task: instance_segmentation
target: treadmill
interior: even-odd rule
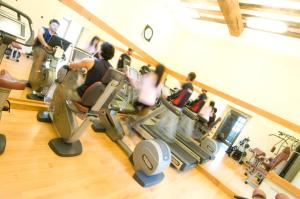
[[[209,154],[204,150],[200,147],[199,143],[196,143],[193,139],[184,137],[177,129],[176,138],[178,140],[187,147],[194,153],[195,153],[201,157],[202,157],[203,161],[204,162],[215,159],[215,156],[211,154]],[[183,114],[184,114],[192,120],[194,120],[194,121],[198,119],[197,115],[192,112],[186,108],[183,108],[182,113]]]
[[[171,162],[174,167],[182,171],[188,170],[204,162],[208,158],[207,154],[203,154],[196,150],[195,151],[191,150],[177,138],[177,136],[175,140],[170,140],[161,129],[158,129],[153,123],[155,123],[155,117],[161,113],[165,111],[171,111],[178,116],[182,113],[164,99],[162,99],[162,105],[158,108],[154,110],[148,115],[143,117],[138,120],[133,124],[133,128],[143,137],[147,139],[151,138],[155,138],[160,139],[166,142],[169,146],[171,150],[172,154],[172,160]],[[148,124],[148,122],[152,122],[153,124]]]

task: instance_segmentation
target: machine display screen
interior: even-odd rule
[[[0,31],[11,34],[12,35],[18,37],[25,37],[25,25],[21,23],[14,20],[8,18],[0,13]]]
[[[71,59],[72,62],[77,61],[82,59],[91,57],[91,55],[84,51],[77,48],[74,48],[73,53]]]
[[[138,80],[139,78],[139,74],[137,70],[132,67],[127,67],[127,72],[128,76],[132,79]]]

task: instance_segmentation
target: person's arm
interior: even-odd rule
[[[85,69],[90,70],[93,66],[95,62],[95,60],[90,58],[86,58],[75,62],[70,63],[69,67],[71,68],[69,69],[76,70],[80,68],[87,68]]]
[[[121,54],[121,55],[118,60],[117,67],[117,68],[121,68],[124,67],[123,64],[123,58],[124,54]]]
[[[159,98],[162,94],[162,90],[163,86],[164,85],[160,84],[156,87],[156,98]]]
[[[124,53],[123,55],[122,53],[119,59],[119,61],[123,61],[124,57]]]
[[[39,40],[43,47],[50,49],[52,48],[48,45],[43,36],[45,32],[44,28],[40,28],[38,32],[37,39]]]

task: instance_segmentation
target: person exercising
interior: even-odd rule
[[[39,82],[40,74],[42,65],[45,60],[47,55],[47,51],[53,51],[53,48],[47,44],[50,39],[52,35],[56,35],[59,27],[60,25],[59,21],[55,19],[51,19],[49,23],[49,27],[48,28],[44,27],[40,28],[38,32],[37,39],[36,37],[35,42],[32,48],[33,50],[32,55],[33,53],[33,61],[28,83],[32,86],[33,85],[38,85],[37,83]],[[35,90],[39,88],[32,88],[32,90],[39,92],[41,91],[39,91]]]
[[[115,48],[109,43],[108,42],[104,42],[101,46],[100,55],[99,59],[90,58],[86,58],[76,62],[70,63],[69,68],[72,70],[76,70],[80,68],[84,68],[87,69],[87,75],[84,83],[76,89],[71,89],[67,91],[67,97],[72,100],[77,101],[81,101],[81,98],[88,87],[89,87],[96,82],[101,82],[101,81],[105,74],[112,65],[108,62],[113,58],[115,52]]]
[[[215,107],[215,103],[214,101],[210,101],[209,106],[204,107],[199,113],[199,122],[204,123],[202,124],[207,124],[209,122],[210,118],[211,117],[213,116]]]
[[[165,68],[162,64],[158,64],[155,68],[155,71],[148,73],[143,75],[138,79],[131,78],[128,73],[127,75],[130,81],[130,84],[136,89],[138,93],[138,97],[136,101],[134,103],[135,111],[136,109],[140,116],[146,115],[150,107],[154,106],[158,98],[160,97],[163,85],[163,77],[165,69]]]
[[[101,41],[99,37],[98,36],[94,36],[85,48],[84,50],[93,55],[97,53],[100,41]]]
[[[131,56],[133,52],[134,51],[130,48],[129,47],[127,52],[122,54],[119,59],[117,64],[117,68],[118,70],[123,72],[124,71],[124,67],[127,65],[130,66],[131,64],[131,59],[130,55]]]
[[[151,72],[151,67],[150,69],[151,65],[149,64],[142,66],[139,71],[141,75],[142,74],[143,75]]]
[[[185,106],[191,96],[193,92],[193,85],[192,83],[196,77],[196,75],[194,72],[190,72],[187,77],[186,82],[183,83],[180,90],[169,96],[168,99],[171,100],[172,104],[177,107],[181,109],[182,108]]]
[[[211,114],[207,123],[208,128],[209,127],[213,127],[212,126],[216,120],[217,107],[216,109],[214,106],[213,110],[212,114]]]
[[[196,75],[194,72],[190,72],[187,77],[186,82],[182,83],[182,88],[177,92],[168,97],[168,98],[175,107],[179,110],[181,110],[186,104],[192,94],[193,90],[193,85],[192,83],[196,77]],[[173,140],[176,132],[179,119],[178,118],[172,111],[166,111],[163,115],[161,120],[157,123],[157,127],[164,130],[169,139]]]
[[[202,93],[198,96],[198,98],[193,101],[189,104],[189,108],[192,112],[197,113],[202,109],[205,104],[205,103],[207,99],[207,94],[206,96],[207,91],[204,89],[202,89]]]

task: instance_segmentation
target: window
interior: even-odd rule
[[[64,17],[61,21],[60,19],[60,26],[57,33],[60,37],[65,38],[65,36],[71,23],[71,20]]]
[[[78,23],[67,18],[68,17],[63,17],[62,21],[61,19],[60,22],[60,26],[58,31],[58,35],[63,38],[69,41],[74,45],[72,46],[76,46],[76,45],[78,41],[82,31],[83,31],[83,27]]]

